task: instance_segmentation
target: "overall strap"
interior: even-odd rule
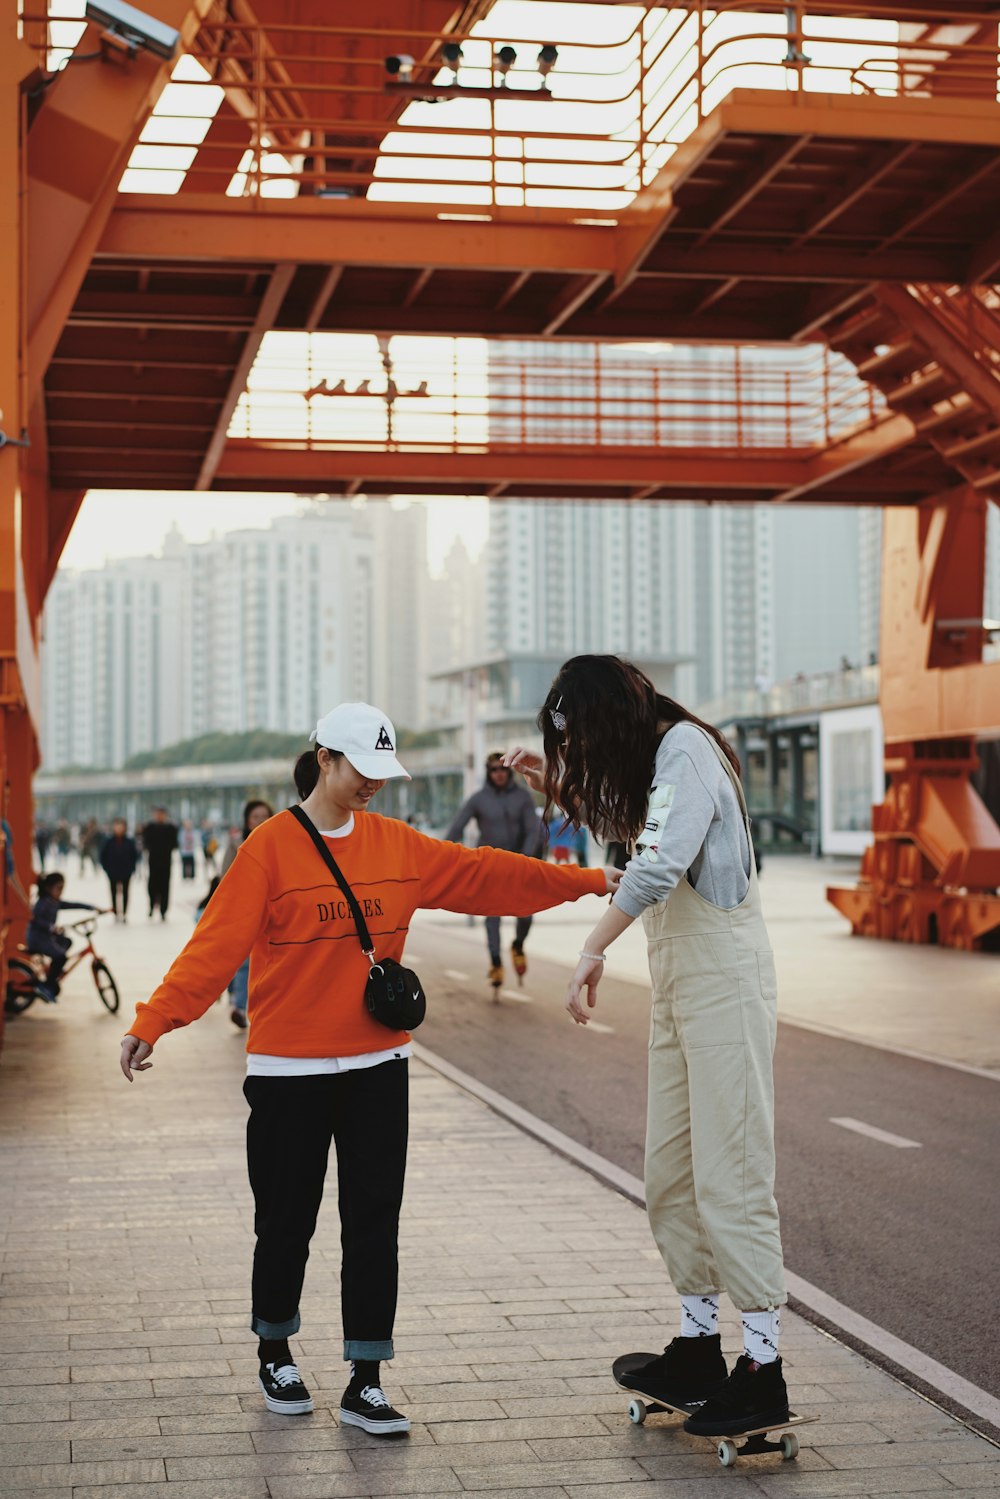
[[[333,857],[324,839],[308,816],[299,806],[293,806],[287,810],[307,832],[344,895],[351,911],[362,948],[370,962],[374,962],[374,946],[358,901]]]

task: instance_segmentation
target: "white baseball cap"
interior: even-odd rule
[[[378,708],[366,703],[342,703],[322,717],[310,737],[317,745],[342,752],[358,773],[374,780],[397,778],[412,779],[395,756],[396,734],[391,720]]]

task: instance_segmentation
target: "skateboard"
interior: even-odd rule
[[[780,1453],[783,1460],[793,1460],[799,1453],[798,1435],[791,1428],[817,1421],[820,1417],[809,1417],[790,1412],[787,1421],[728,1436],[707,1435],[702,1438],[714,1444],[722,1467],[732,1467],[740,1455],[748,1456],[769,1453]],[[649,1414],[670,1413],[686,1417],[693,1415],[699,1408],[701,1402],[685,1405],[668,1404],[644,1392],[622,1384],[620,1376],[657,1355],[638,1353],[623,1356],[614,1362],[613,1373],[616,1385],[632,1397],[628,1406],[628,1415],[633,1424],[642,1425]],[[777,1440],[768,1440],[771,1431],[782,1433]]]

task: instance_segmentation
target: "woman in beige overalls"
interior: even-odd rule
[[[721,734],[660,693],[636,667],[614,656],[580,656],[560,668],[539,717],[545,760],[518,748],[506,758],[554,803],[575,810],[600,839],[622,839],[636,846],[613,902],[585,942],[568,991],[567,1007],[574,1020],[585,1025],[596,999],[607,947],[641,915],[646,932],[653,988],[645,1174],[648,1217],[681,1304],[681,1334],[659,1355],[633,1354],[615,1364],[618,1381],[675,1406],[692,1407],[685,1429],[704,1435],[732,1435],[788,1418],[788,1399],[778,1352],[779,1307],[786,1299],[774,1181],[772,1057],[776,1033],[776,991],[772,953],[763,920],[739,762]],[[745,1350],[728,1375],[717,1327],[719,1291],[724,1289],[742,1315]]]

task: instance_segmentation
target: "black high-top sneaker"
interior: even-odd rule
[[[684,1429],[690,1433],[705,1436],[739,1435],[744,1432],[781,1425],[789,1419],[788,1397],[780,1357],[771,1363],[759,1364],[742,1354],[727,1382],[684,1422]]]
[[[379,1385],[364,1384],[359,1389],[353,1381],[346,1389],[342,1398],[339,1412],[341,1425],[353,1425],[358,1426],[370,1433],[378,1435],[408,1432],[412,1426],[410,1420],[391,1406]]]
[[[661,1355],[635,1354],[622,1356],[613,1365],[613,1375],[620,1387],[645,1395],[656,1401],[675,1407],[692,1407],[709,1398],[727,1379],[727,1368],[721,1349],[721,1336],[717,1335],[700,1337],[677,1337],[666,1347]]]
[[[259,1384],[268,1410],[274,1413],[289,1415],[313,1412],[314,1402],[303,1382],[296,1365],[290,1359],[277,1362],[260,1363]]]

